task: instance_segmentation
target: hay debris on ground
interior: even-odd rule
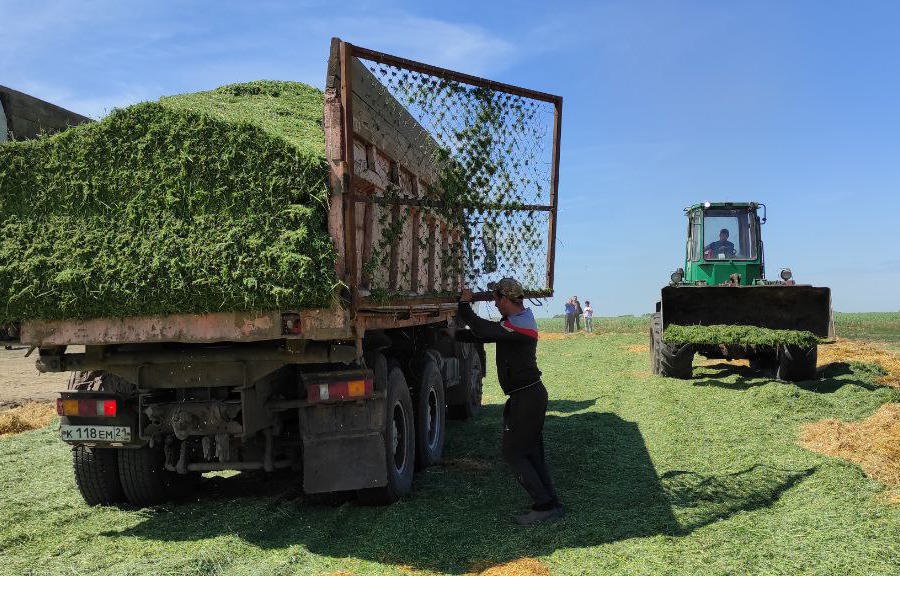
[[[625,350],[630,353],[636,353],[641,354],[650,352],[648,345],[642,344],[636,344],[634,345],[629,345],[625,346]]]
[[[472,572],[468,573],[472,575],[489,576],[548,576],[551,574],[549,568],[538,559],[528,557],[524,557],[515,560],[500,564],[487,566],[481,565],[473,566]]]
[[[900,388],[900,356],[878,344],[856,340],[850,340],[839,338],[834,343],[821,345],[818,349],[818,363],[820,367],[833,363],[858,363],[875,364],[885,370],[886,374],[876,379],[876,383],[883,385]]]
[[[812,333],[806,331],[786,330],[777,330],[752,326],[724,325],[694,325],[690,326],[670,325],[664,331],[664,341],[669,344],[723,345],[749,345],[761,347],[773,348],[783,344],[805,347],[813,346],[819,342],[819,338]]]
[[[799,444],[803,447],[818,453],[851,461],[858,464],[868,476],[881,482],[890,487],[900,487],[900,403],[889,403],[883,405],[869,417],[857,422],[844,422],[834,419],[828,419],[813,423],[806,424],[801,427]]]
[[[28,402],[21,406],[0,413],[0,435],[9,435],[46,427],[56,416],[55,404],[40,402]]]
[[[79,126],[45,138],[0,145],[0,321],[59,319],[315,307],[329,306],[337,283],[334,267],[334,246],[327,230],[328,195],[324,135],[322,127],[323,92],[301,83],[258,81],[147,102],[116,111],[100,121]]]
[[[540,340],[560,340],[567,339],[569,334],[566,334],[554,332],[549,332],[545,333],[540,333]]]
[[[487,472],[493,470],[494,467],[492,463],[486,460],[474,458],[460,457],[462,458],[446,459],[441,462],[441,466],[451,469],[467,472]]]

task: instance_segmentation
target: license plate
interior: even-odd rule
[[[107,442],[127,442],[131,441],[131,428],[127,426],[82,425],[61,425],[61,436],[63,441],[84,441]]]

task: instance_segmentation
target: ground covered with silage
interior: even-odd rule
[[[885,371],[860,356],[822,360],[817,379],[795,384],[779,382],[734,361],[698,362],[690,381],[650,376],[647,352],[648,318],[594,319],[595,334],[542,337],[536,352],[550,400],[543,435],[548,464],[567,513],[561,521],[522,529],[511,520],[531,504],[502,459],[500,432],[505,398],[492,371],[484,381],[484,402],[480,413],[467,421],[449,421],[443,463],[417,473],[412,496],[391,506],[371,507],[352,501],[333,507],[305,498],[296,472],[206,475],[193,498],[151,509],[86,506],[76,489],[69,450],[53,427],[0,437],[0,576],[33,574],[150,575],[494,574],[613,575],[900,575],[900,506],[887,498],[888,485],[871,478],[853,461],[809,451],[797,443],[804,425],[829,420],[881,432],[885,406],[900,406],[900,389],[877,382]],[[900,332],[900,312],[878,326],[883,331]],[[836,330],[842,335],[841,316],[836,314]],[[488,344],[488,365],[496,350]],[[628,350],[642,343],[643,354]],[[8,372],[0,367],[0,384]]]
[[[225,86],[211,91],[168,97],[113,112],[105,119],[38,140],[0,145],[0,320],[79,318],[328,306],[335,286],[334,247],[327,231],[327,173],[322,125],[323,92],[300,83],[253,82]]]

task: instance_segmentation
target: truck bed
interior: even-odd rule
[[[184,343],[250,342],[284,339],[360,342],[366,331],[451,322],[456,314],[456,297],[466,273],[464,239],[477,244],[477,232],[459,230],[468,220],[429,209],[433,192],[449,159],[434,137],[422,124],[422,107],[404,105],[386,86],[383,74],[388,67],[411,73],[416,77],[446,77],[457,86],[470,86],[541,104],[550,115],[547,182],[530,204],[492,197],[481,222],[517,215],[518,223],[540,216],[549,226],[534,243],[537,250],[524,270],[537,275],[528,297],[552,296],[561,98],[452,72],[363,49],[335,39],[331,45],[326,77],[323,125],[329,173],[330,205],[327,228],[336,250],[335,273],[344,286],[329,308],[102,318],[83,320],[33,320],[22,323],[21,341],[27,345],[43,347],[177,342]],[[477,288],[476,299],[486,299],[491,293]],[[481,284],[494,274],[479,273]],[[511,258],[504,264],[515,265],[517,259]],[[503,271],[495,277],[517,274]]]
[[[318,341],[353,341],[356,337],[355,330],[389,329],[444,322],[454,318],[456,311],[456,303],[384,306],[358,311],[353,328],[349,311],[340,308],[300,310],[291,312],[274,311],[213,313],[204,315],[187,314],[135,317],[100,318],[86,320],[26,321],[22,326],[21,343],[37,347],[52,347],[72,345],[100,345],[146,343],[195,343],[252,342],[282,339],[294,339]],[[288,321],[299,319],[299,327],[288,327]]]

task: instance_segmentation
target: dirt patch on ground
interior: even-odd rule
[[[639,345],[628,345],[623,348],[628,352],[633,353],[644,354],[649,352],[649,347],[646,345]]]
[[[494,468],[491,462],[484,460],[472,458],[456,458],[442,461],[441,465],[446,468],[468,472],[485,472],[490,471]]]
[[[549,568],[540,561],[534,558],[525,557],[508,562],[489,566],[481,565],[474,565],[469,575],[490,576],[548,576],[551,574]]]
[[[549,332],[547,333],[540,333],[539,337],[542,340],[560,340],[567,339],[570,334],[559,333],[553,332]]]
[[[838,338],[833,344],[821,344],[818,349],[818,366],[822,367],[832,363],[849,363],[854,362],[876,364],[886,371],[886,375],[875,380],[878,384],[900,388],[900,355],[888,349],[883,345],[856,340],[850,340]]]
[[[9,350],[0,349],[0,413],[12,408],[21,407],[31,402],[54,402],[57,397],[57,392],[66,389],[69,373],[41,373],[36,370],[35,365],[36,353],[29,357],[24,357],[28,349],[22,348],[16,348]]]
[[[43,402],[30,402],[20,406],[6,410],[0,414],[0,436],[19,433],[45,427],[51,422],[56,415],[55,403]]]
[[[710,359],[699,357],[699,366],[707,366],[717,364],[721,364],[740,367],[749,367],[749,360],[745,359],[734,359],[727,361],[723,358],[714,358]]]
[[[851,461],[858,464],[868,476],[879,481],[892,488],[900,487],[900,404],[896,403],[883,404],[872,416],[857,422],[844,422],[833,419],[829,419],[801,426],[799,445],[807,449],[822,454]],[[900,490],[893,490],[891,495],[900,501]]]

